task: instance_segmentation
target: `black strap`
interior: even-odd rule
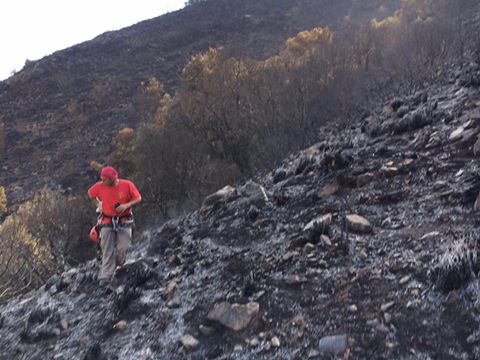
[[[133,219],[133,214],[128,214],[120,216],[109,216],[103,213],[100,215],[105,218],[112,219],[116,218],[120,219],[131,218]]]

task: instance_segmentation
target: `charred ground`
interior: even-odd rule
[[[129,263],[117,273],[113,290],[99,289],[95,280],[98,260],[51,278],[46,286],[0,307],[1,359],[40,357],[98,359],[134,358],[203,359],[285,359],[330,358],[320,353],[319,340],[327,335],[347,335],[346,347],[337,339],[336,345],[344,358],[475,359],[480,357],[478,255],[478,216],[474,211],[474,203],[480,188],[477,136],[480,132],[480,93],[478,84],[467,80],[480,76],[480,65],[472,64],[452,72],[448,83],[430,87],[419,93],[393,100],[367,119],[354,121],[349,129],[322,128],[322,141],[310,148],[285,160],[281,167],[256,179],[222,191],[222,195],[210,198],[200,210],[143,233]],[[215,319],[212,310],[221,303],[259,306],[246,325],[235,331]],[[368,219],[370,226],[352,220],[351,213]],[[193,336],[199,343],[182,338],[186,334]]]

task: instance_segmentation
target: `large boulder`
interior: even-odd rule
[[[327,355],[331,355],[335,356],[340,355],[346,351],[348,344],[348,338],[346,334],[341,335],[327,336],[320,339],[319,343],[319,347],[320,353]]]
[[[368,234],[372,233],[373,229],[371,225],[368,220],[358,215],[354,214],[351,214],[346,216],[347,225],[349,230],[355,233],[364,234]]]
[[[214,193],[207,196],[204,200],[202,204],[202,208],[207,207],[215,205],[215,204],[226,200],[235,193],[235,188],[229,185],[228,185]]]
[[[324,215],[320,216],[313,219],[303,228],[303,232],[306,233],[309,238],[313,238],[317,236],[323,234],[328,234],[329,227],[332,222],[332,214],[331,213]]]
[[[215,321],[232,330],[237,332],[245,329],[254,323],[258,318],[260,306],[257,302],[251,302],[244,305],[238,304],[236,303],[232,304],[225,302],[221,303],[215,304],[214,308],[210,311],[207,317],[211,321]]]

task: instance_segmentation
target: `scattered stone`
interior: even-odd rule
[[[388,333],[389,332],[389,328],[383,324],[378,324],[375,329],[380,332],[384,333]]]
[[[127,322],[124,320],[122,320],[113,325],[113,329],[118,331],[122,331],[126,329],[127,327]]]
[[[349,311],[353,313],[357,312],[358,311],[358,307],[354,304],[352,306],[351,304],[348,308]]]
[[[199,331],[205,336],[209,336],[213,335],[215,331],[214,328],[201,324],[199,327]]]
[[[399,282],[400,285],[402,285],[410,281],[411,277],[412,276],[409,275],[402,277]]]
[[[270,341],[267,341],[264,347],[264,350],[268,352],[268,350],[269,352],[272,346]]]
[[[163,291],[163,295],[166,299],[171,300],[173,297],[178,287],[177,283],[174,281],[170,281],[167,286]]]
[[[66,319],[62,319],[60,322],[61,327],[63,330],[67,330],[68,328],[68,321]]]
[[[385,312],[396,304],[394,303],[396,302],[392,301],[387,303],[386,303],[382,305],[381,306],[381,311],[384,312]]]
[[[309,359],[318,357],[320,354],[321,353],[317,350],[310,350],[307,355],[307,356]]]
[[[386,324],[390,324],[392,319],[392,315],[389,313],[385,312],[384,315],[384,319]]]
[[[176,308],[180,307],[181,303],[179,298],[180,297],[176,296],[175,297],[167,302],[166,306],[169,308]]]
[[[345,352],[347,348],[348,343],[348,339],[346,333],[341,335],[336,335],[324,337],[319,341],[319,349],[320,353],[324,354],[335,355],[339,355]]]
[[[472,344],[477,343],[480,341],[480,331],[475,331],[475,332],[468,336],[466,340],[468,344]]]
[[[462,134],[464,131],[465,130],[463,126],[460,126],[451,133],[449,137],[449,140],[454,141],[459,140],[462,136]]]
[[[57,328],[54,328],[52,331],[52,333],[53,335],[58,337],[59,336],[61,335],[61,330]]]
[[[422,240],[432,237],[434,237],[439,235],[441,234],[437,231],[433,231],[433,232],[428,233],[424,235],[419,239]]]
[[[278,337],[276,336],[274,336],[271,340],[271,342],[273,346],[278,348],[279,346],[280,348],[280,341]]]
[[[339,188],[339,185],[337,181],[336,181],[331,184],[327,185],[321,190],[320,195],[323,196],[329,196],[333,195],[338,192]]]
[[[296,275],[288,275],[284,277],[284,280],[286,284],[291,285],[296,285],[304,283],[307,281],[306,278],[300,276],[295,274]]]
[[[368,184],[374,180],[375,180],[375,174],[371,173],[372,172],[368,172],[357,176],[356,179],[356,187],[362,187]]]
[[[326,235],[322,234],[320,237],[321,241],[327,246],[331,247],[332,245],[332,243],[330,237]]]
[[[213,310],[210,311],[207,317],[210,320],[218,322],[231,330],[238,331],[245,329],[251,325],[258,317],[260,309],[259,303],[253,302],[248,303],[245,305],[238,304],[236,303],[232,304],[225,302],[215,304]]]
[[[332,214],[330,213],[325,215],[315,218],[308,223],[303,229],[304,232],[311,232],[317,234],[323,234],[331,223],[332,221]]]
[[[297,251],[291,251],[287,252],[287,253],[283,255],[282,259],[284,260],[282,261],[287,261],[293,258],[294,257],[298,256],[301,254]]]
[[[382,174],[386,176],[387,177],[393,177],[398,175],[399,174],[399,170],[397,167],[391,166],[383,166],[380,170]]]
[[[252,338],[249,342],[249,344],[253,347],[257,347],[259,344],[259,340],[256,338]]]
[[[364,234],[368,234],[372,233],[372,227],[367,219],[355,214],[351,214],[346,216],[347,224],[349,230],[355,233]]]
[[[194,337],[192,335],[186,334],[180,339],[180,341],[185,348],[190,350],[195,348],[199,345],[199,341]]]
[[[234,352],[238,353],[243,351],[243,346],[239,344],[238,344],[234,346],[233,352]]]
[[[226,200],[235,193],[235,188],[229,185],[227,185],[221,189],[205,198],[202,204],[202,208],[208,207],[218,203]]]

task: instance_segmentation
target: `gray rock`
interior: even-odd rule
[[[311,220],[303,229],[304,232],[311,232],[315,234],[321,234],[325,233],[325,232],[332,221],[332,214],[330,213],[325,215],[317,217]]]
[[[348,343],[348,339],[346,333],[341,335],[336,335],[324,337],[319,341],[319,350],[322,354],[335,355],[339,355],[345,352],[347,348]]]
[[[354,214],[346,215],[347,225],[350,231],[357,233],[364,234],[368,234],[372,233],[372,227],[368,220],[358,215]]]
[[[113,329],[118,331],[122,331],[126,329],[127,327],[127,322],[123,320],[120,321],[113,325]]]
[[[215,331],[214,328],[201,324],[199,327],[199,331],[205,336],[209,336],[213,335]]]
[[[194,337],[191,335],[187,334],[181,337],[180,341],[185,348],[188,349],[193,349],[197,347],[199,343],[199,341]]]
[[[202,204],[202,208],[211,206],[219,202],[224,201],[234,194],[236,189],[229,185],[227,185],[221,189],[205,198]]]
[[[286,284],[291,285],[296,285],[301,284],[306,282],[307,280],[305,277],[295,274],[291,275],[288,275],[284,277],[284,280]]]
[[[357,176],[356,179],[356,186],[358,187],[362,187],[375,180],[375,174],[371,173],[372,172],[368,172]]]
[[[260,305],[255,302],[247,303],[246,305],[236,304],[237,303],[232,304],[225,302],[215,304],[214,308],[209,313],[207,317],[209,320],[217,322],[232,330],[237,331],[243,330],[250,326],[258,317],[260,309]]]

